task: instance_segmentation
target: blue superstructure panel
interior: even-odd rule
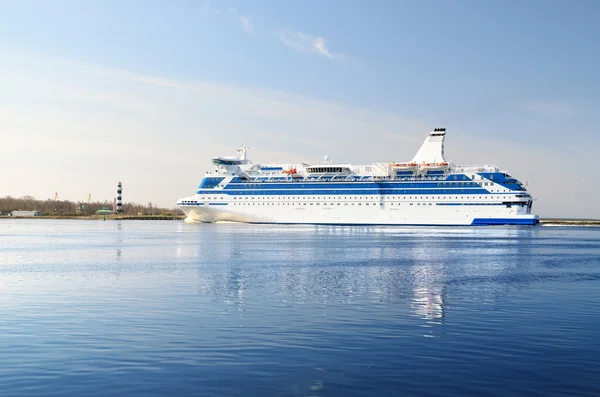
[[[249,189],[197,190],[196,194],[221,194],[241,196],[314,196],[324,195],[328,196],[345,195],[363,196],[384,195],[411,195],[415,196],[424,195],[483,195],[492,194],[483,188],[477,187],[439,188],[433,188],[421,189],[415,188],[403,189],[399,188],[381,189],[374,188],[370,189],[324,189],[326,188],[314,189],[307,188],[299,189],[274,189],[272,185],[270,189]],[[502,193],[493,193],[497,195]]]
[[[476,218],[472,221],[471,225],[476,226],[501,225],[534,225],[539,223],[539,220],[536,218]]]
[[[284,169],[281,167],[261,167],[261,170],[264,171],[281,171]]]
[[[216,186],[226,178],[223,177],[205,177],[202,181],[199,187],[199,189],[208,189],[213,188]]]
[[[446,181],[471,181],[471,178],[468,177],[464,174],[449,174],[445,180]]]
[[[334,189],[379,189],[400,188],[404,189],[411,188],[472,188],[479,187],[479,184],[471,181],[417,181],[413,180],[404,182],[391,181],[381,182],[309,182],[305,181],[289,183],[287,182],[267,182],[229,183],[224,190],[270,190],[274,189],[278,190],[299,189],[321,189],[325,190]]]
[[[485,178],[489,179],[493,182],[506,188],[513,190],[523,191],[525,190],[522,185],[518,180],[507,174],[499,172],[482,172],[478,174]]]

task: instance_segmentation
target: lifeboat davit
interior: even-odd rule
[[[398,170],[414,170],[417,168],[417,164],[413,162],[409,162],[411,163],[392,163],[391,165],[393,169]]]

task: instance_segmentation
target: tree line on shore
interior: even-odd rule
[[[38,211],[42,215],[82,216],[95,214],[98,210],[106,208],[113,210],[114,203],[107,200],[103,202],[74,202],[66,200],[38,200],[31,196],[24,196],[19,198],[8,196],[0,197],[0,212],[6,215],[13,211],[21,210],[26,211]],[[158,207],[150,202],[146,205],[137,203],[125,202],[122,207],[124,214],[135,215],[175,215],[181,212],[176,208],[170,209]]]

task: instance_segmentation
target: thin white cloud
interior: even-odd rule
[[[247,32],[248,34],[255,35],[254,27],[252,23],[249,18],[238,14],[237,10],[233,8],[228,8],[227,10],[228,12],[236,17],[239,23],[243,30]]]
[[[252,35],[255,35],[254,29],[253,25],[249,19],[249,18],[242,16],[241,17],[240,15],[239,20],[243,29],[248,33]]]
[[[575,115],[575,107],[573,103],[567,101],[551,100],[527,100],[522,102],[522,107],[526,110],[546,116],[562,116],[566,117]]]
[[[326,46],[326,42],[324,38],[320,37],[317,37],[314,43],[314,48],[317,52],[330,58],[333,58],[332,54],[329,51]]]
[[[343,55],[338,53],[332,53],[328,48],[326,40],[322,37],[297,31],[286,30],[276,31],[276,33],[282,43],[298,52],[318,54],[334,60],[341,60],[347,58]]]
[[[206,0],[203,4],[204,13],[205,12],[215,14],[220,14],[220,12],[217,8],[213,7],[211,3],[207,1]]]

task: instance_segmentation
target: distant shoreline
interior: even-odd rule
[[[570,225],[575,226],[600,226],[600,219],[571,219],[549,218],[540,219],[540,225],[557,225],[566,226]]]
[[[18,217],[0,216],[0,219],[47,219],[80,220],[148,220],[183,220],[187,217],[184,215],[116,215],[111,214],[107,215],[69,216],[54,215],[27,217]],[[540,224],[548,226],[596,226],[600,227],[600,219],[578,219],[544,218],[540,220]]]
[[[24,217],[4,216],[6,215],[0,216],[0,219],[37,219],[44,220],[42,219],[75,220],[146,220],[181,220],[185,219],[186,215],[118,215],[108,214],[106,215],[88,215],[84,216],[68,215],[61,215],[33,216]]]

